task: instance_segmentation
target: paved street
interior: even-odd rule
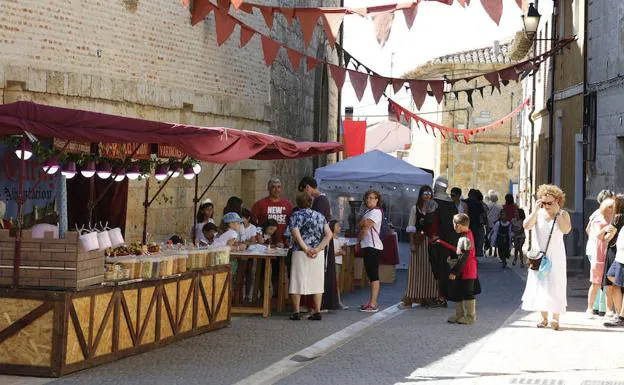
[[[583,317],[585,279],[571,278],[569,286],[570,312],[562,319],[563,331],[539,330],[534,327],[535,317],[518,309],[524,283],[522,277],[523,271],[517,268],[502,270],[494,259],[487,259],[480,264],[480,276],[485,290],[478,300],[478,323],[472,326],[449,325],[444,321],[453,309],[426,309],[417,307],[409,310],[398,310],[395,305],[400,298],[405,280],[405,271],[399,271],[397,284],[384,286],[382,290],[382,311],[372,316],[355,310],[367,294],[362,290],[344,298],[352,309],[325,315],[323,322],[289,321],[283,314],[267,319],[252,317],[235,318],[230,328],[173,344],[164,348],[78,373],[50,382],[54,384],[241,384],[271,383],[288,384],[415,384],[517,384],[551,380],[558,384],[581,384],[583,380],[616,380],[624,377],[624,367],[620,359],[624,350],[620,344],[610,347],[610,354],[603,353],[619,332],[600,327],[600,320],[588,320]],[[0,384],[40,384],[47,380],[0,377]]]

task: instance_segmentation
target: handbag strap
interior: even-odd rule
[[[554,220],[553,218],[553,223],[550,231],[546,246],[545,250],[542,252],[545,254],[547,253],[552,236],[559,213],[558,212],[555,216]]]

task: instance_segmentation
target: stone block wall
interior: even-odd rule
[[[223,46],[217,47],[213,15],[194,27],[190,26],[190,12],[177,1],[162,0],[144,1],[83,2],[74,0],[21,1],[0,0],[4,28],[0,29],[0,94],[3,104],[25,99],[40,103],[154,120],[206,126],[226,127],[270,133],[298,140],[337,140],[338,94],[330,78],[326,92],[327,111],[324,125],[315,128],[314,115],[320,110],[315,104],[319,74],[305,69],[293,72],[283,51],[271,69],[265,66],[259,37],[254,37],[245,48],[240,48],[238,27]],[[228,197],[233,195],[242,196],[247,207],[266,194],[266,182],[273,174],[284,178],[285,195],[293,199],[298,181],[302,176],[312,174],[313,159],[282,161],[246,161],[227,166],[206,196],[215,202],[217,219]],[[154,241],[165,240],[175,232],[188,238],[193,220],[194,183],[180,178],[170,182],[149,209],[148,232]],[[142,232],[145,182],[130,181],[126,236],[127,241],[138,241]],[[301,32],[297,22],[289,28],[283,16],[277,15],[271,35],[291,47],[303,49]],[[320,23],[306,52],[311,55],[327,56],[336,63],[338,58],[327,45]],[[211,181],[220,165],[203,164],[199,186],[200,192]],[[258,29],[268,32],[261,15],[236,12],[236,16]],[[281,0],[270,3],[296,7],[301,1]],[[150,178],[150,198],[159,187],[155,179]],[[338,6],[338,0],[324,0],[322,6]]]

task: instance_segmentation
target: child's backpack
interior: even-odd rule
[[[511,225],[510,221],[507,225],[503,225],[503,224],[499,222],[498,233],[497,232],[496,243],[496,247],[500,249],[509,249],[510,247],[509,232],[509,226],[512,226]]]

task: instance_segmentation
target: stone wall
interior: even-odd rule
[[[441,145],[441,162],[440,171],[443,175],[446,171],[449,181],[449,185],[461,187],[465,196],[470,188],[476,188],[485,193],[490,189],[498,191],[501,196],[509,192],[510,182],[518,183],[519,177],[520,154],[519,149],[519,131],[518,118],[514,117],[502,126],[474,136],[472,143],[467,145],[449,140],[444,141]],[[502,87],[500,95],[497,90],[490,96],[488,92],[483,99],[477,92],[473,96],[474,109],[468,104],[464,94],[460,93],[460,99],[448,102],[444,109],[450,111],[443,114],[442,124],[451,127],[463,127],[468,129],[486,125],[508,114],[522,101],[522,86],[518,83]]]
[[[324,91],[315,87],[322,72],[293,72],[283,51],[271,69],[265,66],[259,37],[255,37],[245,48],[238,48],[239,35],[238,28],[223,46],[217,47],[213,15],[191,28],[189,11],[176,0],[93,2],[54,0],[43,3],[35,0],[14,1],[0,0],[4,28],[0,29],[0,94],[3,104],[21,100],[161,121],[233,128],[272,133],[298,140],[335,140],[337,133],[337,92],[330,79]],[[247,207],[266,193],[266,182],[271,175],[283,175],[286,195],[293,198],[298,178],[312,173],[313,159],[281,162],[247,161],[227,166],[207,195],[216,205],[217,217],[229,196],[240,195]],[[148,232],[154,240],[164,240],[174,233],[188,236],[193,219],[193,183],[180,178],[170,182],[149,210]],[[145,182],[131,181],[129,187],[126,239],[139,240],[142,231]],[[276,16],[272,33],[275,38],[293,47],[303,48],[300,30],[296,21],[293,27],[287,27],[283,16]],[[307,54],[323,56],[326,49],[322,28],[318,25]],[[210,181],[220,166],[205,164],[199,180],[200,192]],[[235,14],[260,30],[266,30],[261,14],[249,15],[239,12]],[[159,187],[154,178],[150,179],[150,198]],[[274,5],[301,5],[295,1],[273,1]],[[315,92],[325,94],[324,103],[315,103]],[[337,6],[338,0],[325,0],[322,5]],[[313,118],[320,110],[326,115],[320,121]]]

